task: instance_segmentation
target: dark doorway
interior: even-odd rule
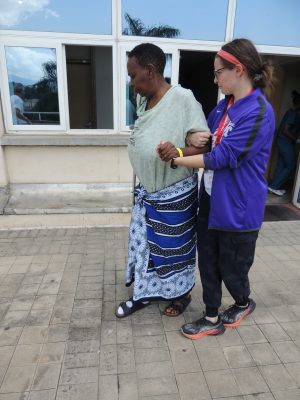
[[[192,90],[196,98],[201,104],[207,118],[209,113],[216,105],[218,96],[218,87],[214,83],[213,72],[214,66],[214,59],[215,53],[194,51],[181,51],[180,54],[179,77],[179,82],[181,86]]]

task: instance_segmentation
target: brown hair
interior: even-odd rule
[[[247,70],[248,76],[252,81],[254,89],[255,88],[267,89],[271,89],[274,82],[273,72],[274,68],[270,61],[263,61],[260,55],[252,42],[248,39],[240,38],[241,39],[236,39],[222,46],[222,50],[224,50],[229,53],[233,55],[244,65]],[[231,69],[233,68],[233,64],[221,58],[223,63],[226,67]]]

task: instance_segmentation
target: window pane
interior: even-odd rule
[[[134,123],[135,119],[137,118],[136,111],[136,95],[130,85],[130,78],[127,73],[126,84],[126,126],[130,126],[131,127]],[[171,83],[172,65],[172,55],[170,54],[165,54],[166,56],[166,65],[164,70],[164,74],[165,80],[169,83]],[[127,55],[128,57],[128,52]]]
[[[12,47],[5,47],[8,77],[11,100],[13,123],[15,125],[33,124],[39,125],[60,124],[59,112],[56,59],[56,50],[51,48]]]
[[[139,36],[165,37],[191,39],[214,40],[224,41],[225,34],[227,11],[227,0],[189,0],[185,1],[179,0],[153,0],[149,1],[131,0],[122,0],[122,30],[124,35]]]
[[[6,29],[55,32],[101,34],[111,34],[112,30],[112,13],[111,0],[96,0],[76,1],[54,0],[0,0],[0,29]]]
[[[68,85],[69,110],[70,120],[70,129],[113,129],[113,88],[112,65],[112,47],[90,46],[66,46],[67,77]]]
[[[299,24],[300,6],[299,0],[288,0],[284,1],[280,0],[237,0],[236,16],[234,30],[234,37],[248,37],[257,44],[289,46],[300,46]],[[255,18],[255,24],[253,23]]]

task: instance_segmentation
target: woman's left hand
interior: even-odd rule
[[[168,161],[179,156],[178,152],[176,148],[171,142],[167,142],[161,141],[157,147],[157,152],[162,161],[168,162]]]

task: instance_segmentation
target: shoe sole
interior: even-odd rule
[[[240,318],[240,319],[235,322],[231,324],[227,324],[223,322],[223,325],[226,327],[235,327],[239,325],[240,325],[240,324],[244,318],[248,316],[250,314],[255,310],[255,307],[251,309],[248,309],[248,310],[244,312]]]
[[[225,332],[225,328],[223,325],[222,327],[215,329],[214,329],[196,334],[188,334],[181,330],[181,333],[186,337],[193,340],[199,339],[204,336],[209,335],[216,336],[224,333]]]

